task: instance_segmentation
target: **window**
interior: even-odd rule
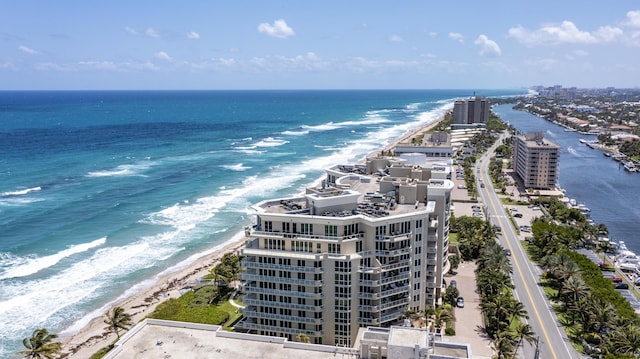
[[[362,240],[358,240],[356,243],[356,252],[362,252],[362,249],[363,245]]]
[[[301,226],[301,234],[313,235],[313,224],[307,223],[302,223]]]
[[[272,232],[273,230],[273,222],[271,221],[265,221],[264,224],[264,228],[266,232]]]
[[[329,243],[328,246],[328,252],[337,254],[341,253],[341,248],[340,244],[334,243]]]
[[[325,236],[334,237],[338,236],[337,235],[337,225],[325,225]]]

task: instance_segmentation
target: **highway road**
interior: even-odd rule
[[[488,172],[488,165],[496,147],[507,136],[503,134],[499,140],[476,162],[476,177],[479,196],[484,206],[485,214],[490,222],[501,227],[503,233],[498,235],[498,239],[502,246],[511,251],[511,261],[513,268],[512,280],[515,286],[515,298],[522,302],[529,315],[528,323],[539,338],[539,358],[554,359],[583,358],[571,345],[566,335],[542,289],[538,284],[540,269],[530,261],[520,244],[517,234],[501,202],[492,185]],[[524,343],[524,348],[519,348],[518,357],[523,358],[535,358],[535,346]],[[480,183],[485,184],[482,189]]]

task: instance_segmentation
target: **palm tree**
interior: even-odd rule
[[[42,328],[40,329],[36,329],[32,334],[30,338],[23,338],[23,345],[27,349],[18,353],[25,355],[25,358],[30,358],[34,359],[45,358],[50,359],[58,357],[61,353],[62,346],[60,342],[53,342],[58,336],[55,334],[50,334],[47,329]]]
[[[566,279],[562,285],[562,294],[565,295],[565,304],[564,306],[566,312],[569,305],[575,303],[582,297],[588,293],[589,288],[582,279],[576,276],[571,276]],[[573,317],[572,319],[572,325],[573,323]]]
[[[525,323],[520,322],[514,329],[514,333],[518,341],[515,350],[514,357],[518,350],[524,339],[531,344],[536,341],[535,333],[533,331],[530,325]]]
[[[512,357],[511,353],[512,354],[515,348],[515,341],[513,335],[508,331],[500,331],[491,345],[496,354],[496,359],[508,358]]]
[[[629,325],[619,330],[612,333],[610,338],[611,342],[619,353],[629,353],[637,356],[640,352],[640,328],[635,325]]]
[[[303,333],[299,333],[296,337],[297,341],[301,343],[309,343],[310,341],[310,337]]]
[[[107,318],[103,322],[108,325],[104,328],[109,332],[115,332],[118,340],[120,339],[119,332],[120,329],[126,330],[133,324],[131,317],[122,307],[115,307],[110,311],[105,314]]]
[[[508,311],[510,315],[511,318],[510,323],[514,323],[512,322],[517,318],[524,318],[529,319],[529,316],[522,302],[521,302],[514,299],[509,303],[508,307]]]

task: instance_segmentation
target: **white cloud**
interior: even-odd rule
[[[198,70],[204,70],[208,69],[219,70],[231,69],[237,67],[238,63],[234,58],[213,58],[207,61],[197,62],[184,62],[183,64],[193,69]]]
[[[137,63],[133,62],[125,62],[117,63],[110,61],[77,61],[79,62],[61,64],[50,62],[39,63],[35,65],[35,68],[40,71],[76,72],[94,70],[114,72],[123,72],[145,70],[156,71],[160,69],[154,64],[150,62]]]
[[[317,71],[325,68],[330,64],[323,60],[314,53],[309,51],[308,53],[291,57],[279,56],[255,57],[251,59],[250,63],[257,68],[268,71]]]
[[[3,63],[0,63],[0,69],[11,69],[15,70],[16,68],[13,63],[7,61]]]
[[[448,35],[449,38],[451,39],[459,42],[462,43],[464,42],[464,37],[462,34],[458,33],[450,32]]]
[[[598,42],[598,38],[587,31],[580,31],[572,21],[564,21],[559,25],[548,25],[532,31],[520,26],[508,29],[508,37],[512,38],[526,45],[555,45],[569,43],[579,43],[586,44]]]
[[[580,58],[588,56],[589,54],[587,51],[578,49],[570,52],[565,55],[565,58],[572,61],[577,59]]]
[[[624,34],[622,29],[615,27],[609,26],[605,26],[599,28],[594,34],[597,38],[604,42],[614,42]]]
[[[32,54],[39,54],[39,52],[33,49],[23,45],[22,45],[18,47],[19,50],[25,53]]]
[[[429,38],[430,37],[433,38],[437,37],[438,33],[436,32],[432,32],[434,31],[428,33]]]
[[[501,56],[501,50],[496,41],[490,40],[486,35],[482,34],[475,40],[474,44],[479,45],[481,48],[479,54],[482,56]]]
[[[389,40],[393,42],[402,42],[403,40],[404,39],[400,36],[395,34],[393,34],[389,36]]]
[[[196,32],[192,31],[188,33],[187,34],[187,38],[190,39],[200,39],[200,35]]]
[[[174,61],[173,60],[173,58],[163,51],[162,51],[155,53],[153,56],[158,59],[164,60],[170,62]]]
[[[160,37],[159,33],[154,29],[150,27],[151,28],[147,28],[145,32],[146,35],[153,38],[157,38]]]
[[[130,34],[136,35],[138,34],[136,30],[128,26],[125,26],[124,30]]]
[[[260,32],[266,33],[267,35],[279,38],[286,38],[295,35],[294,30],[288,26],[284,19],[279,19],[274,22],[273,25],[267,23],[263,23],[259,24],[258,29],[259,33]]]
[[[627,19],[623,24],[630,27],[640,28],[640,10],[634,10],[636,11],[631,11],[627,12]]]

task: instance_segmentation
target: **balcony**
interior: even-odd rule
[[[338,241],[345,241],[364,238],[364,233],[360,233],[343,236],[329,236],[310,234],[296,233],[292,233],[273,231],[269,232],[267,231],[263,231],[253,230],[250,235],[253,237],[265,238],[284,239],[296,239],[300,240],[321,241],[337,242]]]
[[[242,329],[249,330],[277,332],[279,333],[296,335],[302,333],[303,333],[310,337],[321,337],[325,334],[323,331],[312,331],[302,330],[294,328],[285,328],[274,326],[259,324],[255,323],[255,321],[249,318],[247,318],[236,325],[237,328]]]
[[[390,296],[402,293],[408,293],[409,288],[407,284],[406,284],[399,286],[381,291],[381,292],[380,296],[384,298]]]
[[[319,287],[323,285],[323,280],[309,280],[293,278],[284,278],[276,276],[270,276],[258,275],[245,272],[240,272],[240,279],[247,281],[252,281],[274,283],[282,283],[296,285],[301,285],[313,287]]]
[[[376,250],[376,255],[379,256],[390,257],[399,256],[404,254],[408,254],[412,251],[410,246],[408,247],[395,249],[385,250]]]
[[[302,317],[291,315],[282,315],[278,314],[264,313],[246,308],[242,311],[244,315],[249,318],[256,318],[277,320],[282,321],[294,323],[301,323],[317,325],[322,324],[323,320],[319,318],[314,318]]]
[[[280,308],[309,311],[310,312],[319,312],[323,310],[325,306],[306,305],[291,303],[284,303],[267,301],[255,299],[248,299],[245,297],[242,301],[248,306],[259,306]]]
[[[320,267],[311,267],[291,266],[276,264],[265,263],[261,263],[254,261],[246,260],[241,263],[244,267],[252,269],[268,269],[285,270],[293,272],[318,273],[322,273],[324,268]]]
[[[384,300],[380,307],[381,310],[385,310],[391,308],[400,306],[404,307],[408,306],[408,299],[399,299],[401,300],[390,301],[385,303]]]
[[[406,232],[408,233],[398,233],[393,235],[385,236],[380,235],[376,236],[376,241],[380,242],[384,242],[393,243],[404,240],[408,240],[413,237],[411,232]]]
[[[361,317],[357,319],[359,324],[368,325],[378,325],[380,324],[380,320],[377,318],[365,318]]]
[[[380,280],[381,284],[387,284],[391,283],[405,280],[409,279],[410,273],[411,272],[407,271],[397,275],[383,278]]]
[[[287,290],[272,289],[262,288],[250,285],[246,285],[242,288],[246,294],[269,294],[300,298],[317,299],[322,299],[323,296],[322,293],[318,293],[302,292]]]

